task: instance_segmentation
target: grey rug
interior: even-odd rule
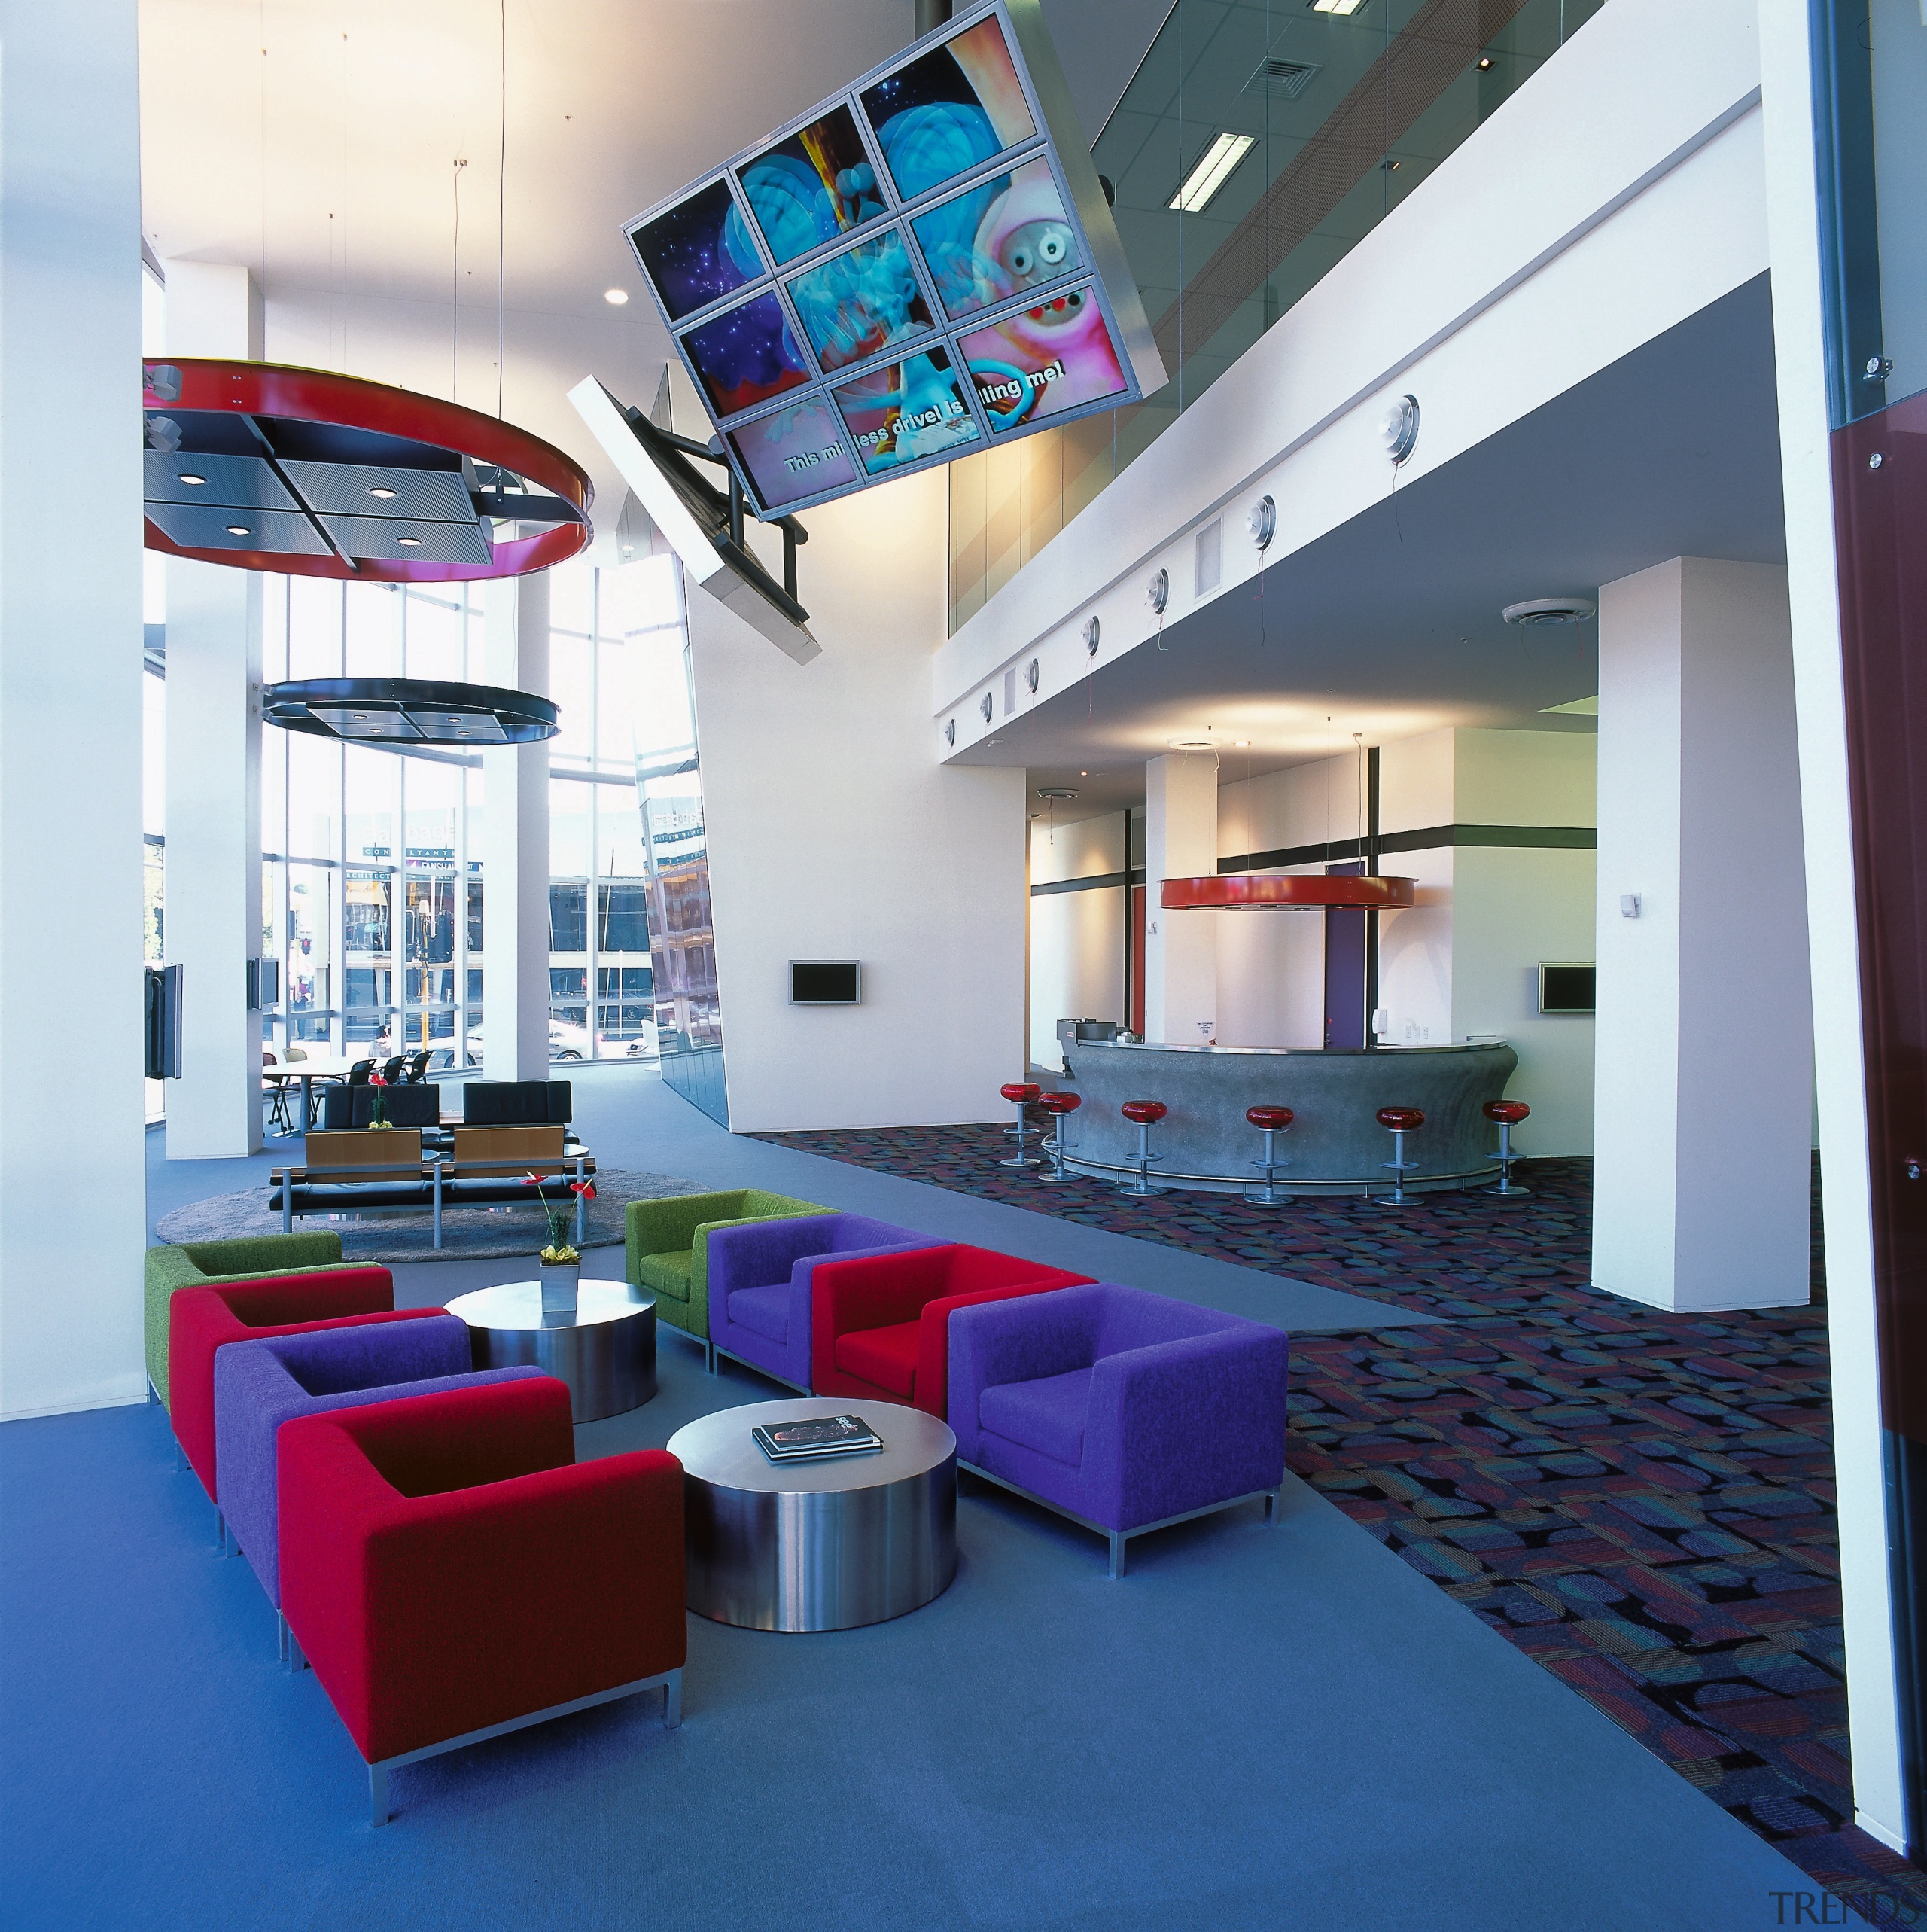
[[[500,1258],[535,1254],[546,1239],[546,1228],[531,1187],[528,1208],[468,1208],[444,1211],[442,1248],[433,1248],[433,1215],[429,1210],[388,1211],[357,1218],[315,1214],[294,1219],[296,1230],[339,1231],[347,1260],[382,1263]],[[253,1236],[281,1232],[281,1214],[268,1205],[269,1189],[263,1186],[215,1196],[169,1213],[156,1225],[155,1235],[164,1243],[175,1243]],[[705,1191],[686,1179],[639,1171],[604,1169],[594,1177],[598,1192],[589,1209],[587,1237],[579,1245],[595,1248],[620,1245],[624,1240],[624,1209],[629,1202]],[[551,1187],[551,1200],[563,1197]]]

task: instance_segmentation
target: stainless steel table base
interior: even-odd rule
[[[1109,1548],[1108,1579],[1115,1581],[1124,1577],[1125,1568],[1125,1544],[1130,1538],[1230,1509],[1245,1502],[1263,1499],[1265,1522],[1274,1525],[1279,1519],[1280,1491],[1272,1490],[1250,1492],[1119,1531],[1091,1520],[1014,1483],[968,1462],[959,1462],[958,1468],[1106,1537]]]
[[[624,1283],[587,1280],[579,1283],[577,1309],[571,1313],[543,1312],[537,1281],[507,1284],[458,1296],[446,1306],[469,1326],[473,1363],[477,1370],[533,1365],[562,1380],[569,1387],[573,1419],[579,1424],[626,1412],[651,1400],[657,1394],[656,1306],[653,1297],[638,1297]]]
[[[890,1620],[920,1607],[946,1590],[955,1575],[956,1440],[945,1424],[921,1412],[890,1403],[817,1397],[745,1405],[700,1419],[672,1435],[667,1447],[684,1462],[688,1607],[721,1623],[767,1631],[803,1632],[848,1629]],[[781,1466],[769,1463],[750,1437],[753,1426],[777,1421],[819,1419],[848,1412],[862,1414],[885,1443],[881,1452]]]

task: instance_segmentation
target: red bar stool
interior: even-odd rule
[[[1030,1131],[1026,1111],[1028,1105],[1038,1101],[1041,1089],[1035,1083],[1013,1083],[1004,1084],[1000,1089],[1002,1098],[1016,1106],[1016,1126],[1007,1132],[1012,1133],[1018,1141],[1017,1154],[997,1163],[1001,1166],[1022,1169],[1040,1165],[1040,1157],[1027,1153],[1024,1143]]]
[[[1375,1117],[1379,1124],[1392,1132],[1394,1142],[1393,1160],[1382,1165],[1392,1169],[1395,1176],[1393,1188],[1390,1195],[1371,1197],[1379,1205],[1407,1205],[1414,1197],[1403,1188],[1403,1172],[1417,1169],[1421,1164],[1404,1157],[1404,1141],[1406,1134],[1423,1129],[1426,1117],[1423,1110],[1414,1108],[1390,1106],[1379,1108]]]
[[[1502,1178],[1499,1184],[1481,1191],[1495,1196],[1515,1197],[1530,1195],[1531,1190],[1511,1183],[1509,1169],[1516,1156],[1511,1145],[1511,1127],[1530,1116],[1529,1105],[1520,1101],[1503,1099],[1485,1103],[1481,1109],[1485,1117],[1498,1125],[1501,1142],[1496,1156],[1501,1166]]]
[[[1067,1119],[1082,1104],[1080,1094],[1066,1092],[1046,1092],[1040,1094],[1036,1105],[1054,1118],[1055,1127],[1052,1138],[1041,1144],[1043,1150],[1051,1155],[1055,1172],[1038,1176],[1040,1181],[1055,1184],[1070,1178],[1064,1169],[1064,1158],[1067,1146],[1064,1138]]]
[[[1274,1160],[1274,1135],[1289,1126],[1295,1117],[1292,1109],[1283,1106],[1254,1105],[1247,1109],[1246,1120],[1262,1132],[1262,1159],[1251,1163],[1264,1174],[1263,1187],[1245,1190],[1243,1198],[1256,1204],[1269,1205],[1290,1203],[1295,1197],[1276,1190],[1274,1173],[1277,1167],[1289,1165]]]
[[[1147,1175],[1149,1165],[1162,1158],[1150,1152],[1149,1132],[1151,1126],[1166,1117],[1168,1110],[1164,1103],[1145,1099],[1123,1103],[1119,1110],[1123,1117],[1138,1126],[1140,1137],[1137,1174],[1133,1180],[1121,1184],[1119,1192],[1127,1195],[1149,1196],[1169,1191],[1168,1188],[1151,1185]]]

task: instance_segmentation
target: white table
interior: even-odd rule
[[[263,1084],[264,1088],[298,1078],[302,1088],[304,1128],[312,1121],[312,1086],[315,1081],[345,1080],[355,1066],[373,1064],[375,1057],[372,1051],[364,1051],[350,1056],[312,1056],[297,1061],[282,1062],[263,1068]]]

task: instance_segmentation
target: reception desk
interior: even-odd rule
[[[1407,1136],[1406,1157],[1420,1164],[1405,1177],[1408,1191],[1454,1187],[1496,1177],[1496,1129],[1482,1117],[1483,1104],[1502,1098],[1518,1059],[1504,1042],[1364,1050],[1312,1050],[1131,1044],[1085,1041],[1066,1047],[1070,1073],[1061,1084],[1080,1094],[1083,1105],[1070,1119],[1066,1167],[1094,1178],[1122,1180],[1134,1170],[1139,1131],[1119,1112],[1128,1100],[1161,1101],[1169,1112],[1152,1130],[1152,1181],[1204,1191],[1240,1191],[1257,1183],[1261,1137],[1244,1118],[1247,1108],[1259,1104],[1292,1108],[1295,1122],[1276,1138],[1279,1188],[1308,1194],[1373,1192],[1390,1185],[1391,1136],[1374,1117],[1383,1105],[1418,1107],[1426,1115],[1424,1129]]]

